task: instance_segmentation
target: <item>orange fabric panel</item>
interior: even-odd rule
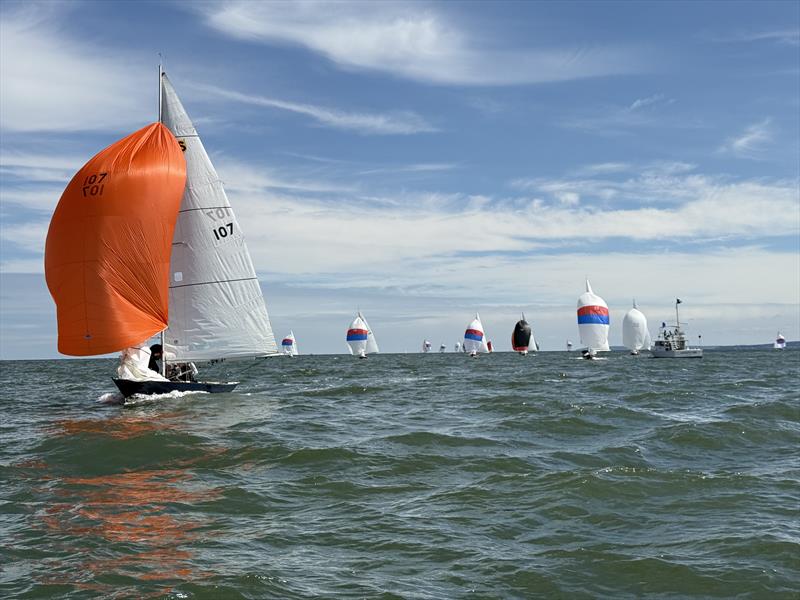
[[[186,181],[186,163],[177,141],[165,125],[154,123],[116,142],[96,155],[75,175],[62,194],[51,221],[45,248],[45,273],[48,286],[57,306],[58,351],[68,355],[85,356],[114,352],[139,343],[167,327],[169,267],[174,229]]]

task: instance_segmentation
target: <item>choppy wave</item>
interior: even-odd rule
[[[307,356],[264,362],[239,374],[240,386],[233,394],[173,394],[139,400],[124,409],[109,377],[110,361],[9,362],[1,365],[0,478],[3,500],[0,518],[0,597],[331,598],[533,598],[744,597],[795,598],[800,592],[800,526],[796,515],[800,500],[800,395],[797,390],[800,351],[709,352],[702,361],[655,361],[613,353],[600,363],[573,359],[565,353],[493,354],[476,361],[454,354],[376,356],[369,361]]]

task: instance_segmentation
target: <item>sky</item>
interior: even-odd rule
[[[4,2],[0,3],[0,358],[58,358],[55,308],[43,278],[43,248],[50,217],[69,178],[96,152],[157,118],[157,69],[159,54],[223,181],[249,246],[278,340],[293,329],[302,353],[345,353],[345,331],[358,308],[367,316],[383,352],[419,351],[424,338],[452,349],[477,311],[497,350],[509,350],[513,325],[524,311],[543,350],[559,350],[578,337],[575,310],[586,276],[611,309],[610,344],[621,345],[621,320],[635,298],[655,334],[679,297],[688,335],[708,345],[769,343],[779,330],[790,340],[800,339],[800,3],[794,2],[171,2]]]

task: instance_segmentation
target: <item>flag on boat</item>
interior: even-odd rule
[[[608,338],[610,319],[607,305],[601,297],[593,293],[590,283],[587,278],[586,283],[586,292],[578,298],[577,307],[577,321],[581,343],[589,349],[599,351],[609,351]]]

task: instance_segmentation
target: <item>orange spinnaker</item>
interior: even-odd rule
[[[169,270],[173,234],[186,180],[186,163],[177,141],[165,125],[154,123],[116,142],[93,157],[73,178],[62,195],[51,221],[45,248],[45,273],[48,286],[57,306],[59,352],[69,355],[86,356],[114,352],[139,343],[167,327]]]

